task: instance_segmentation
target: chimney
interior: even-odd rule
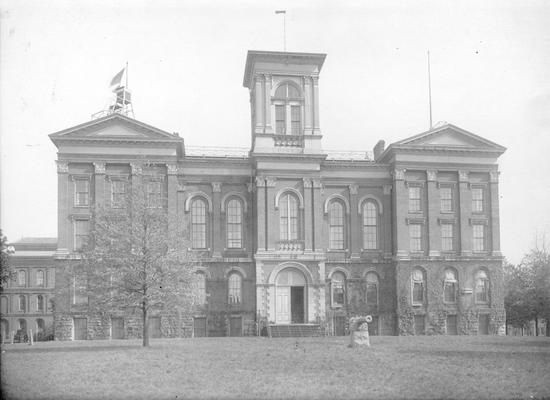
[[[374,160],[377,161],[382,153],[384,152],[385,146],[385,141],[383,140],[379,140],[377,144],[375,145],[373,150],[374,156]]]

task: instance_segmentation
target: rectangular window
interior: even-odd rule
[[[285,105],[275,105],[275,111],[276,133],[278,134],[286,134],[286,116]]]
[[[89,220],[74,220],[74,251],[82,250],[84,245],[87,243],[89,235]]]
[[[74,181],[75,187],[75,206],[89,206],[89,179],[77,179]]]
[[[413,294],[412,292],[413,298],[413,304],[423,304],[424,299],[423,298],[424,290],[424,286],[423,281],[414,281],[413,284]]]
[[[473,227],[473,251],[484,251],[485,249],[485,226],[481,224],[474,224]]]
[[[341,307],[343,306],[345,301],[344,286],[343,282],[338,281],[340,282],[333,281],[332,284],[332,306],[335,307]]]
[[[413,252],[417,252],[422,251],[422,240],[421,225],[419,224],[411,224],[409,225],[410,247],[410,251]]]
[[[456,303],[456,293],[457,289],[456,287],[457,283],[453,281],[445,281],[444,284],[444,301],[447,303]]]
[[[446,212],[452,212],[453,210],[452,188],[450,187],[444,187],[440,188],[440,202],[441,212],[445,213]]]
[[[122,180],[112,180],[111,183],[111,206],[114,208],[120,208],[124,207],[125,198],[126,192],[126,182]]]
[[[73,277],[73,305],[80,305],[88,303],[87,286],[87,277],[83,274],[75,274]]]
[[[20,286],[25,286],[26,284],[26,272],[23,270],[19,270],[17,273],[17,285]]]
[[[233,249],[237,249],[242,248],[242,211],[241,204],[236,200],[230,200],[227,206],[227,247]]]
[[[483,188],[472,188],[472,212],[483,212]]]
[[[414,187],[409,187],[409,212],[420,212],[421,210],[421,188],[416,186],[412,186]]]
[[[161,186],[161,182],[157,181],[152,181],[147,183],[147,204],[149,208],[159,208],[162,206],[161,199],[161,193],[162,188]]]
[[[291,134],[294,135],[299,135],[301,132],[301,107],[299,106],[293,106],[295,105],[291,106]]]
[[[453,233],[454,228],[453,224],[452,224],[445,223],[441,225],[442,251],[453,251],[453,244],[454,240]]]

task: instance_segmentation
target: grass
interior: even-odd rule
[[[272,398],[393,398],[500,399],[520,398],[531,399],[550,398],[550,338],[512,337],[425,336],[421,337],[373,337],[371,348],[347,349],[348,338],[342,337],[285,339],[245,338],[154,339],[150,348],[140,348],[140,341],[91,341],[38,343],[31,347],[23,344],[3,345],[1,376],[3,397],[10,399],[95,399]]]

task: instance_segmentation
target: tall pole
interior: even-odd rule
[[[276,9],[275,14],[283,14],[283,48],[286,53],[286,10],[277,10]]]
[[[431,89],[431,80],[430,61],[430,54],[429,49],[427,53],[428,67],[428,74],[429,94],[429,126],[430,130],[431,130],[433,126],[432,121],[432,108]]]
[[[126,89],[128,89],[128,60],[126,63],[126,81],[125,86],[126,84]]]

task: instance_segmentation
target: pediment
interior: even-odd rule
[[[112,114],[106,117],[97,119],[50,135],[53,140],[102,140],[150,140],[155,141],[159,140],[164,141],[168,140],[181,141],[182,139],[177,136],[128,117],[118,114]]]
[[[464,149],[475,149],[500,150],[504,152],[505,148],[497,144],[472,133],[466,131],[453,125],[448,124],[441,127],[420,134],[395,143],[400,147],[421,147],[444,148],[455,149],[459,148]]]

